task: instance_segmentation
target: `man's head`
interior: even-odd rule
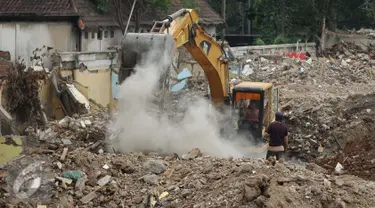
[[[283,118],[283,114],[280,112],[276,112],[275,116],[275,120],[281,122],[282,122]]]
[[[256,108],[257,106],[255,102],[254,101],[250,101],[250,103],[248,107],[250,109]]]

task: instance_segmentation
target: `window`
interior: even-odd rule
[[[111,38],[114,38],[114,30],[111,30]]]
[[[97,35],[98,33],[97,38],[98,40],[102,40],[102,34],[103,36],[102,31],[98,31]]]
[[[91,38],[94,39],[95,39],[95,33],[93,31],[91,34]]]
[[[106,31],[108,30],[104,31],[104,38],[108,38],[108,31]]]
[[[87,39],[88,39],[89,34],[87,33],[89,32],[84,32],[84,38]]]

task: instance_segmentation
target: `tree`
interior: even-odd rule
[[[137,0],[136,4],[134,8],[133,14],[131,18],[135,24],[135,32],[139,32],[141,24],[141,20],[142,16],[143,15],[148,12],[153,11],[153,14],[161,13],[166,12],[168,8],[169,0]],[[120,27],[122,32],[125,33],[125,30],[126,26],[134,0],[110,0],[111,5],[112,3],[112,8],[114,12],[115,18]]]
[[[164,0],[137,0],[133,14],[131,18],[135,24],[135,32],[139,32],[141,24],[142,16],[146,14],[154,15],[154,18],[161,18],[165,17],[169,5],[176,1]],[[124,34],[127,21],[134,0],[110,0],[114,13],[116,20],[120,27]],[[184,8],[193,8],[199,12],[198,0],[180,0]],[[106,1],[104,0],[95,0],[98,1]]]

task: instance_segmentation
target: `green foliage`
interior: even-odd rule
[[[199,14],[200,10],[198,3],[198,0],[181,0],[182,4],[184,8],[194,9],[195,10],[196,10]]]
[[[98,12],[101,13],[107,13],[109,10],[109,0],[92,0],[92,1],[95,5]]]
[[[321,31],[324,17],[326,20],[326,27],[330,30],[343,29],[375,28],[375,0],[281,0],[252,0],[252,4],[250,8],[245,8],[247,1],[239,0],[227,0],[226,9],[226,21],[228,24],[227,32],[235,34],[239,34],[243,26],[241,23],[241,15],[244,8],[246,19],[252,20],[252,29],[253,33],[262,35],[262,41],[266,44],[283,43],[290,42],[294,43],[298,40],[305,41],[317,41],[321,35]],[[222,8],[222,1],[212,0],[206,0],[220,15]],[[244,1],[244,4],[239,3]]]
[[[257,38],[256,41],[256,45],[265,45],[264,41],[260,38]]]
[[[282,35],[280,35],[276,37],[273,44],[284,44],[291,43],[290,39],[289,39]]]
[[[163,11],[167,11],[168,10],[169,0],[142,0],[146,3],[144,4],[149,4],[149,5],[151,8]]]

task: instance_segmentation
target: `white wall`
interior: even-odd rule
[[[121,30],[119,29],[105,29],[101,31],[101,39],[98,32],[83,32],[81,37],[82,43],[82,52],[95,51],[107,51],[108,47],[112,47],[116,45],[120,45],[123,35]],[[141,33],[150,31],[150,28],[145,28],[141,27],[140,31]],[[134,27],[129,27],[128,32],[134,32]],[[107,33],[107,38],[106,36]]]
[[[210,26],[202,26],[203,29],[209,34],[214,37],[216,37],[216,26],[212,25]]]
[[[98,34],[100,33],[96,32],[89,32],[83,31],[81,37],[82,45],[82,49],[81,47],[82,52],[97,51],[107,51],[109,46],[110,47],[115,46],[115,45],[119,45],[121,42],[122,37],[122,33],[120,29],[117,29],[113,30],[107,30],[101,31],[101,40]]]
[[[82,42],[82,52],[97,51],[107,51],[108,47],[112,47],[116,45],[120,45],[123,36],[121,30],[119,29],[107,29],[103,28],[105,29],[101,31],[101,35],[100,36],[98,32],[85,32],[87,31],[82,32],[81,38]],[[205,26],[204,28],[206,32],[212,36],[216,36],[216,27],[214,26]],[[143,33],[150,32],[151,26],[149,27],[141,27],[140,32]],[[131,26],[128,28],[128,32],[134,32],[135,28]],[[104,35],[107,34],[107,37]]]
[[[231,47],[231,50],[235,56],[239,57],[244,56],[246,56],[249,52],[261,54],[277,55],[281,55],[285,53],[286,52],[301,52],[299,51],[308,52],[313,56],[316,54],[315,43],[299,43],[297,49],[297,44],[289,44],[269,45],[263,45],[249,46],[245,46]]]
[[[37,23],[21,22],[11,22],[9,23],[0,23],[0,50],[6,51],[10,51],[12,61],[16,60],[19,57],[25,60],[26,64],[30,64],[30,56],[32,56],[32,52],[37,48],[41,48],[44,46],[48,46],[61,51],[77,51],[78,41],[78,31],[73,28],[75,28],[71,22],[41,22]]]

